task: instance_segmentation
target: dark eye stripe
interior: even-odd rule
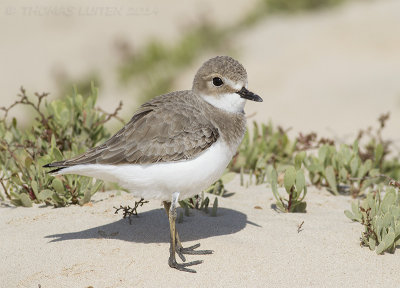
[[[219,86],[223,85],[223,83],[222,79],[218,77],[214,77],[213,79],[213,83],[215,86]]]

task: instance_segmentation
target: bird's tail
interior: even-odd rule
[[[51,163],[50,163],[43,166],[43,168],[52,168],[56,167],[56,169],[51,170],[46,173],[52,174],[55,174],[59,172],[65,168],[67,168],[67,165],[65,165],[65,161],[59,161]]]

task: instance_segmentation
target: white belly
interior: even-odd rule
[[[126,164],[122,165],[112,165],[94,164],[78,165],[61,170],[58,174],[76,174],[93,177],[104,180],[118,183],[136,196],[146,199],[158,199],[164,201],[170,201],[173,192],[180,192],[180,199],[184,199],[200,193],[214,182],[220,178],[236,151],[236,147],[230,147],[220,139],[196,158],[184,161],[143,165]]]

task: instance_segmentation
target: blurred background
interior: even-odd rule
[[[251,120],[273,123],[290,129],[293,134],[313,131],[341,142],[351,139],[361,129],[378,125],[377,118],[383,113],[390,112],[391,117],[383,135],[400,144],[400,0],[305,0],[185,1],[141,0],[59,1],[3,0],[0,4],[0,106],[7,106],[14,102],[20,86],[24,86],[28,93],[47,92],[54,98],[70,93],[74,83],[84,95],[93,80],[100,90],[98,105],[108,112],[114,111],[121,99],[124,104],[120,116],[127,121],[141,103],[157,95],[175,90],[190,89],[195,72],[205,60],[217,55],[229,55],[240,61],[248,71],[249,89],[263,97],[264,103],[248,103],[246,111]],[[17,110],[16,115],[26,125],[29,120],[28,113]],[[114,122],[115,130],[122,124]]]

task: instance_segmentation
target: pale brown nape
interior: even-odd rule
[[[239,62],[232,58],[228,56],[219,56],[212,58],[205,62],[196,73],[193,83],[192,91],[199,95],[203,91],[213,92],[212,94],[217,93],[227,93],[238,92],[234,88],[228,85],[224,85],[220,87],[211,87],[211,91],[210,91],[210,87],[207,87],[207,83],[211,82],[213,77],[221,77],[225,78],[229,80],[234,84],[238,83],[242,83],[244,86],[247,82],[247,73],[245,69]]]

